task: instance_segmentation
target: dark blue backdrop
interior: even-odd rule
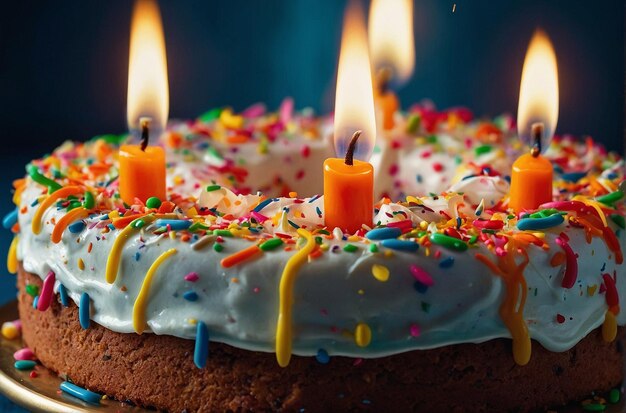
[[[505,111],[516,112],[520,75],[526,47],[534,29],[541,25],[553,40],[559,65],[561,107],[558,131],[592,135],[614,150],[623,151],[624,77],[624,4],[622,0],[585,1],[567,0],[415,0],[416,71],[411,81],[399,93],[404,105],[428,97],[441,106],[466,105],[479,114],[494,115]],[[0,185],[6,195],[0,197],[0,210],[11,210],[9,191],[11,179],[22,175],[25,162],[54,148],[66,139],[86,139],[96,134],[124,131],[129,31],[132,2],[125,0],[91,1],[69,0],[53,2],[13,2],[3,5],[0,14],[0,139],[2,143]],[[285,95],[294,96],[299,107],[310,106],[325,112],[332,108],[341,19],[345,1],[329,0],[199,1],[161,1],[168,55],[172,117],[189,118],[217,105],[231,105],[238,109],[262,100],[275,107]],[[13,276],[0,277],[0,303],[15,296]],[[7,251],[10,233],[0,235],[0,251]]]

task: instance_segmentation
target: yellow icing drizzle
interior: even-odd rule
[[[10,245],[7,258],[7,268],[9,273],[13,274],[17,273],[18,265],[17,252],[18,238],[17,234],[13,239]]]
[[[306,240],[305,245],[287,261],[282,274],[279,287],[279,311],[276,334],[276,356],[278,363],[281,367],[286,367],[290,361],[292,349],[292,318],[293,290],[295,282],[295,278],[300,268],[307,260],[308,255],[313,251],[316,245],[314,238],[310,232],[301,228],[297,230],[298,235]]]
[[[602,328],[602,337],[605,342],[612,342],[616,338],[617,334],[617,323],[615,315],[610,309],[606,313],[604,322]]]
[[[136,228],[128,224],[123,230],[121,230],[114,242],[108,257],[107,260],[105,275],[106,282],[110,284],[114,283],[117,277],[122,250],[126,241],[136,232],[140,231],[140,228]],[[140,218],[147,224],[157,219],[154,215],[148,215]]]
[[[162,253],[152,264],[147,272],[137,297],[133,306],[133,312],[132,316],[133,320],[133,327],[137,334],[142,334],[147,325],[145,313],[147,305],[153,277],[158,269],[167,258],[177,253],[177,249],[173,248]]]
[[[78,207],[71,210],[67,213],[61,218],[56,223],[51,235],[51,239],[53,243],[59,243],[61,240],[64,232],[70,223],[85,218],[89,215],[89,211],[83,207]]]
[[[85,190],[83,187],[77,186],[67,186],[56,191],[48,196],[43,200],[33,216],[32,223],[31,222],[32,232],[36,235],[40,233],[42,228],[42,219],[43,215],[48,208],[52,206],[55,202],[59,200],[67,197],[73,195],[83,194]]]
[[[505,296],[503,302],[500,307],[499,313],[504,323],[509,330],[513,341],[513,354],[515,362],[519,365],[525,365],[529,362],[531,354],[531,341],[526,323],[523,317],[523,311],[525,304],[527,292],[527,287],[523,272],[529,261],[527,253],[522,249],[518,249],[525,259],[519,265],[515,260],[518,247],[516,243],[513,239],[509,239],[505,247],[507,254],[498,257],[498,264],[496,265],[485,256],[479,253],[475,255],[477,259],[488,267],[496,274],[502,278],[505,284],[506,290]]]

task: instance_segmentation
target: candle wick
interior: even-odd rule
[[[386,93],[389,89],[389,85],[393,74],[391,68],[387,67],[382,67],[384,68],[379,69],[377,75],[377,82],[378,92],[382,95]]]
[[[354,152],[356,148],[356,145],[358,140],[361,135],[362,131],[358,130],[353,134],[353,135],[349,144],[345,157],[345,164],[348,165],[352,166],[353,164]]]
[[[531,154],[533,157],[537,157],[541,154],[542,148],[542,139],[544,132],[544,125],[542,122],[538,122],[531,125],[531,135],[533,143],[531,150]]]
[[[149,132],[150,118],[140,118],[141,132],[141,145],[140,147],[142,151],[145,151],[149,141]]]

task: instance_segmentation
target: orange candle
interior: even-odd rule
[[[148,146],[143,151],[140,145],[121,145],[119,152],[119,188],[120,196],[126,204],[132,205],[136,197],[145,203],[149,197],[156,197],[162,200],[166,199],[166,171],[165,154],[162,147]]]
[[[325,225],[331,230],[337,227],[350,233],[356,232],[364,224],[371,226],[373,219],[373,168],[370,163],[352,159],[355,144],[361,132],[357,132],[352,139],[345,159],[329,158],[324,163],[324,209]]]
[[[509,206],[517,212],[525,210],[533,210],[543,203],[552,202],[552,191],[553,169],[551,162],[541,155],[525,154],[518,158],[513,165],[512,169]]]

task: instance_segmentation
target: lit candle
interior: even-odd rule
[[[533,210],[543,203],[552,201],[552,186],[553,168],[551,162],[541,155],[542,149],[546,147],[553,135],[558,119],[558,78],[556,57],[550,40],[542,30],[536,30],[527,52],[522,74],[518,112],[518,135],[531,143],[531,152],[522,156],[515,161],[512,167],[509,207],[518,212],[525,210]]]
[[[373,167],[368,162],[374,147],[376,126],[373,99],[373,91],[364,15],[359,2],[352,0],[349,4],[345,14],[339,61],[335,105],[335,125],[334,134],[335,150],[337,154],[345,155],[345,159],[333,158],[327,159],[324,164],[324,214],[326,226],[332,229],[338,227],[351,233],[355,232],[365,224],[371,227],[373,218]]]
[[[119,152],[119,193],[124,202],[128,204],[135,204],[135,197],[144,202],[151,197],[166,198],[166,166],[164,149],[157,146],[148,146],[149,134],[159,137],[167,122],[169,101],[165,45],[159,8],[155,0],[137,0],[133,13],[130,47],[127,118],[130,131],[141,131],[141,145],[121,145]]]
[[[378,110],[383,131],[395,128],[394,115],[400,108],[399,100],[390,87],[392,82],[397,85],[406,82],[411,76],[413,71],[415,58],[413,30],[413,0],[372,0],[370,8],[369,21],[369,39],[373,65],[376,71],[375,103]]]

